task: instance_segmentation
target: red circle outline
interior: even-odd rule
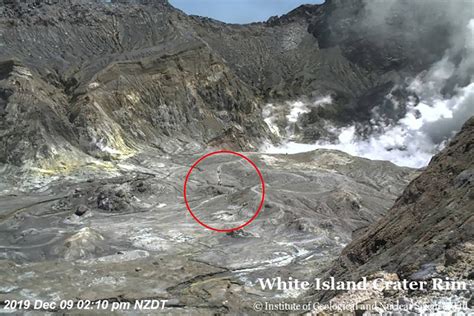
[[[263,207],[265,198],[265,183],[261,172],[254,162],[244,155],[233,151],[227,150],[220,150],[206,154],[200,158],[192,165],[187,174],[185,179],[184,186],[183,194],[186,207],[189,212],[195,221],[204,227],[210,230],[218,232],[230,232],[235,231],[241,229],[249,224],[256,219],[260,212]],[[187,197],[187,185],[191,174],[194,169],[200,162],[209,157],[217,154],[231,154],[242,158],[251,164],[256,171],[259,177],[261,183],[262,189],[262,195],[260,203],[258,208],[254,215],[245,223],[237,227],[226,229],[219,229],[208,225],[203,222],[194,214],[189,205]]]

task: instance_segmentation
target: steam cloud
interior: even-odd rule
[[[294,153],[308,151],[320,148],[335,149],[354,155],[377,160],[388,160],[398,165],[418,168],[427,165],[432,156],[444,146],[447,140],[454,135],[468,118],[474,115],[474,85],[473,81],[474,65],[474,18],[468,19],[464,12],[469,10],[458,11],[459,2],[455,4],[433,2],[436,4],[446,6],[447,18],[451,14],[458,13],[452,29],[458,29],[456,23],[465,22],[463,28],[452,36],[452,47],[446,51],[445,56],[428,70],[421,73],[411,81],[407,89],[418,96],[419,102],[413,98],[408,100],[406,116],[394,124],[386,125],[374,115],[373,121],[376,132],[365,138],[356,134],[356,126],[349,126],[337,129],[332,128],[331,132],[338,135],[338,141],[332,142],[321,140],[314,144],[303,144],[291,141],[291,133],[287,133],[287,142],[280,146],[266,146],[263,150],[269,153]],[[393,12],[395,6],[400,5],[398,1],[384,1],[382,6],[376,1],[367,2],[367,9],[375,19],[384,19],[389,11]],[[292,109],[297,109],[302,113],[307,112],[308,106],[298,101],[290,105],[290,123],[296,124],[295,113]],[[266,120],[274,131],[277,128],[271,118],[267,117]],[[372,21],[368,19],[363,23],[380,23],[380,21]],[[272,113],[266,112],[267,116]]]

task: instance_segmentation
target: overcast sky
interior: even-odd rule
[[[271,16],[284,14],[299,6],[299,5],[308,3],[317,4],[324,2],[323,0],[168,0],[172,5],[189,14],[211,17],[218,20],[230,23],[246,23],[263,21],[267,20]]]

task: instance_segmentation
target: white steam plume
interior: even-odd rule
[[[355,125],[333,130],[332,132],[338,134],[338,141],[334,143],[327,141],[319,141],[315,144],[302,144],[289,141],[278,147],[268,146],[263,150],[269,153],[291,153],[302,152],[322,148],[341,150],[350,154],[376,160],[388,160],[398,165],[418,168],[427,165],[432,156],[443,147],[447,140],[455,134],[466,120],[474,115],[474,86],[472,69],[474,69],[474,19],[470,19],[467,25],[462,50],[462,59],[457,65],[452,62],[453,54],[459,54],[462,47],[458,46],[447,51],[445,57],[433,65],[429,71],[422,73],[412,80],[408,89],[420,98],[417,104],[413,98],[408,102],[406,116],[393,125],[376,126],[378,131],[366,138],[357,135]],[[468,79],[468,84],[464,86],[455,86],[450,95],[444,95],[443,90],[450,80],[464,78]],[[298,104],[294,108],[307,108],[303,105]]]

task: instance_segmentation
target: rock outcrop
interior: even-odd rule
[[[400,279],[417,280],[429,279],[435,277],[448,277],[456,280],[472,278],[472,270],[474,254],[474,130],[474,118],[470,118],[460,132],[443,151],[434,157],[428,167],[416,179],[411,182],[386,215],[369,227],[364,234],[353,240],[344,250],[328,274],[341,280],[348,279],[357,280],[363,276],[367,276],[382,271],[397,274]]]
[[[334,104],[326,109],[317,109],[304,116],[306,141],[314,141],[318,134],[309,131],[318,128],[321,119],[342,123],[368,120],[373,106],[383,101],[387,92],[407,74],[414,74],[441,57],[447,46],[448,31],[437,33],[436,49],[426,46],[428,53],[413,53],[439,30],[423,30],[408,38],[402,37],[406,20],[426,18],[424,11],[406,9],[407,16],[400,14],[386,33],[377,32],[377,27],[361,25],[358,21],[371,14],[365,1],[356,1],[349,6],[333,0],[321,5],[302,6],[279,18],[273,18],[266,22],[246,25],[230,25],[206,18],[189,16],[174,8],[166,1],[90,1],[82,0],[52,1],[6,1],[0,9],[0,72],[0,162],[20,166],[39,163],[43,169],[58,169],[62,165],[74,165],[77,157],[83,161],[93,157],[107,160],[127,157],[146,147],[153,147],[167,153],[192,152],[208,145],[240,149],[252,149],[274,137],[261,117],[261,108],[265,101],[332,95]],[[387,115],[397,117],[403,110],[393,112],[387,104]],[[385,26],[385,20],[375,22]]]

